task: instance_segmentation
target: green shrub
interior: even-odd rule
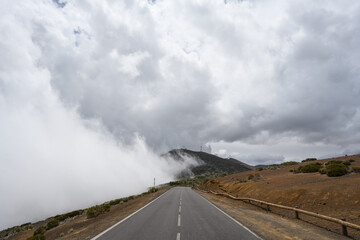
[[[344,175],[348,173],[347,167],[343,164],[340,164],[334,163],[326,166],[326,168],[327,176],[332,177],[336,177]]]
[[[254,177],[254,175],[253,174],[249,174],[248,176],[248,180],[252,180]]]
[[[360,167],[352,167],[353,171],[357,173],[360,173]]]
[[[178,181],[170,181],[169,185],[171,186],[175,186],[180,185],[180,182]]]
[[[87,210],[86,215],[87,213],[87,218],[93,218],[99,216],[99,215],[104,213],[110,211],[110,204],[103,204],[101,205],[97,205],[92,207]]]
[[[116,205],[124,201],[121,200],[123,199],[114,199],[116,200],[112,200],[108,203],[111,205]]]
[[[319,163],[313,163],[302,166],[301,166],[295,171],[293,172],[298,173],[307,173],[318,172],[322,166],[322,164],[318,162]]]
[[[44,227],[43,226],[38,228],[37,228],[34,233],[33,236],[37,235],[41,235],[42,234],[46,232],[44,231],[46,231]]]
[[[266,169],[275,170],[279,168],[282,168],[284,166],[277,164],[273,164],[271,165]]]
[[[51,220],[46,224],[45,229],[48,230],[49,230],[59,225],[59,220],[58,220],[55,218]]]
[[[289,172],[294,172],[294,169],[289,169]]]
[[[61,222],[67,219],[67,218],[71,218],[82,214],[85,211],[83,210],[77,210],[64,214],[55,216],[56,219],[60,222]]]
[[[262,171],[264,169],[261,167],[256,169],[258,171]]]
[[[351,164],[351,162],[349,161],[345,161],[342,163],[346,166],[350,166]]]
[[[315,161],[318,159],[316,158],[308,158],[304,160],[302,160],[302,162]]]
[[[154,193],[158,191],[158,189],[154,187],[153,187],[149,189],[148,193]]]
[[[295,161],[287,161],[289,162],[284,162],[280,164],[283,166],[289,166],[296,165],[299,163]]]
[[[326,168],[321,168],[320,170],[319,168],[319,173],[322,174],[326,174],[327,173]]]
[[[32,224],[30,223],[32,222],[28,222],[23,224],[19,227],[24,227]]]
[[[326,165],[335,164],[339,164],[343,163],[343,161],[335,160],[330,160],[332,161],[328,161],[328,162],[324,164]]]
[[[27,240],[45,240],[46,239],[44,235],[42,234],[38,234],[36,235],[35,235],[31,237],[27,238]]]
[[[349,162],[351,163],[356,161],[354,159],[350,159]]]

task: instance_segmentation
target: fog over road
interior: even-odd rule
[[[221,240],[234,239],[244,239],[249,240],[261,238],[223,212],[190,188],[182,187],[177,187],[169,190],[157,199],[134,214],[116,224],[116,225],[93,238],[92,240],[115,240],[124,239],[141,240],[145,239],[150,240],[158,240],[162,239],[167,240],[202,240],[217,239]]]

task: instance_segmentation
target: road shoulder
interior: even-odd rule
[[[265,239],[271,240],[286,239],[326,240],[335,239],[343,240],[350,239],[343,236],[315,226],[299,220],[285,218],[275,214],[269,213],[259,208],[243,202],[229,199],[221,196],[217,196],[210,193],[206,193],[199,191],[195,191],[207,199],[228,214]]]

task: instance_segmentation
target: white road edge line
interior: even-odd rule
[[[211,202],[207,199],[201,195],[199,193],[199,195],[212,205],[214,207],[225,215],[231,219],[239,225],[241,226],[252,234],[257,238],[263,240],[262,238],[248,228],[239,222],[228,214],[226,213]]]
[[[161,195],[147,204],[131,214],[126,217],[113,225],[108,228],[99,234],[89,240],[95,240],[102,236],[103,235],[117,226],[129,218],[145,208],[157,200],[161,197],[165,195],[168,191],[166,191]]]
[[[181,224],[181,215],[179,213],[178,218],[178,225],[180,228]]]
[[[181,213],[181,206],[179,206],[179,213]]]
[[[180,240],[180,233],[177,233],[177,235],[176,240]]]

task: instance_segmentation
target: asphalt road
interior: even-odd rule
[[[211,203],[190,188],[182,187],[177,187],[169,190],[154,201],[126,219],[121,221],[116,225],[93,238],[92,240],[120,240],[124,239],[139,240],[208,240],[216,239],[221,240],[236,239],[253,240],[261,238],[256,235],[216,207]]]

